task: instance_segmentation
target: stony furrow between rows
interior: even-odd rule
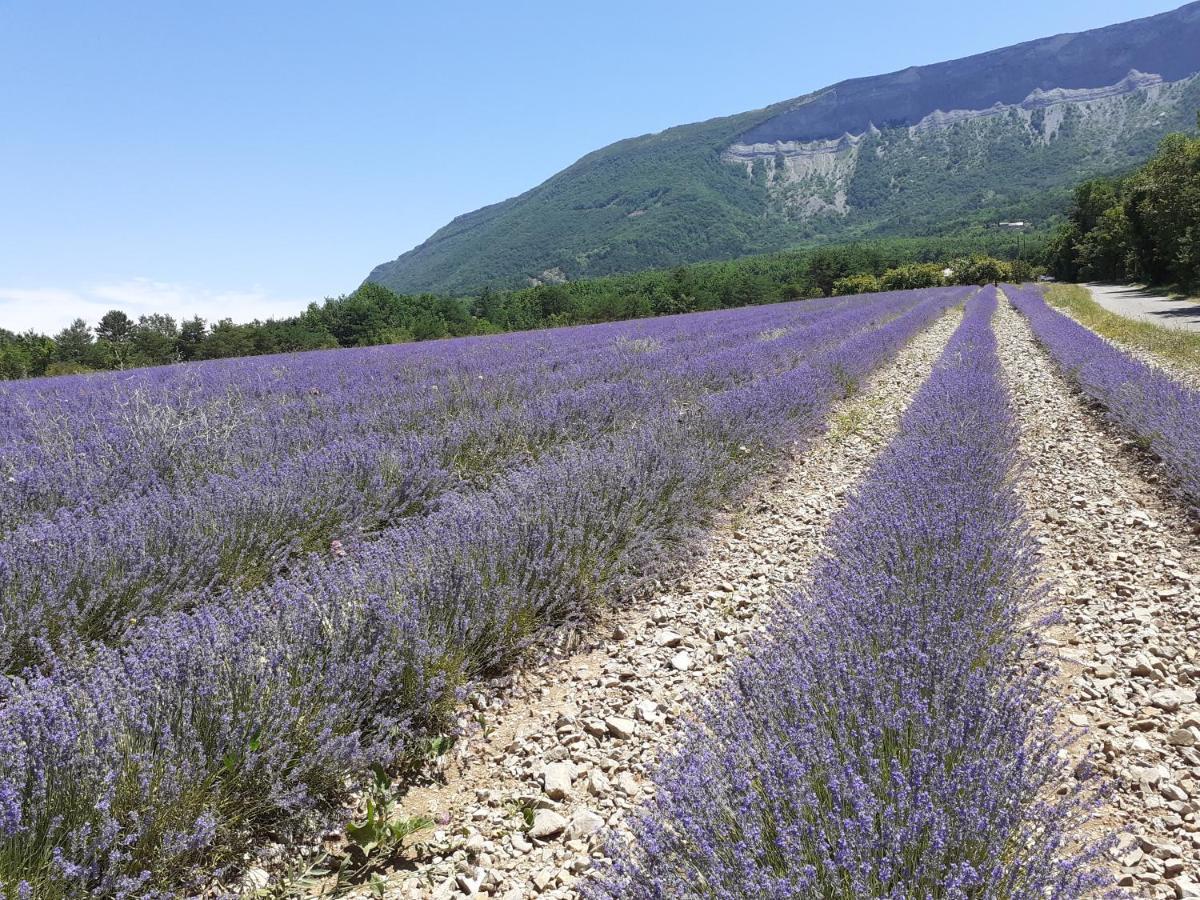
[[[1033,530],[1040,545],[1049,608],[1063,615],[1048,637],[1058,653],[1067,696],[1062,725],[1077,732],[1080,758],[1088,751],[1113,790],[1098,809],[1098,829],[1120,834],[1112,855],[1114,881],[1139,895],[1153,897],[1200,897],[1200,711],[1196,701],[1200,675],[1200,538],[1197,527],[1160,482],[1154,468],[1128,441],[1105,425],[1057,372],[1036,343],[1023,317],[1003,303],[996,319],[1001,358],[1021,432],[1023,470],[1019,485],[1030,510]]]
[[[801,580],[818,552],[826,526],[846,495],[894,433],[901,416],[962,316],[955,310],[921,333],[853,397],[834,406],[829,432],[811,443],[799,458],[768,479],[711,539],[689,573],[647,603],[618,611],[614,620],[589,632],[578,647],[492,683],[473,697],[463,719],[472,732],[451,755],[443,784],[411,789],[401,801],[402,816],[429,816],[438,830],[417,836],[409,864],[387,874],[385,882],[362,888],[361,895],[394,898],[574,898],[576,882],[601,858],[605,834],[648,798],[650,772],[692,703],[721,677],[741,652],[752,652],[766,611],[777,596]]]

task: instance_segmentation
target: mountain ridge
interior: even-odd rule
[[[403,292],[473,293],[486,285],[508,287],[561,277],[589,277],[839,240],[898,234],[926,234],[998,217],[1045,218],[1059,209],[1071,185],[1084,178],[1128,168],[1148,157],[1162,134],[1192,125],[1200,95],[1200,1],[1173,11],[1090,31],[1056,35],[954,60],[853,79],[759,109],[625,139],[599,148],[522,194],[456,217],[420,245],[373,270],[367,279]]]

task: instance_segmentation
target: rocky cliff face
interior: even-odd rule
[[[1119,84],[1131,71],[1156,73],[1166,81],[1180,81],[1200,71],[1200,3],[1191,3],[1172,12],[1109,27],[1033,41],[956,60],[911,68],[885,75],[849,80],[786,104],[782,110],[750,128],[741,137],[748,144],[785,140],[812,141],[862,133],[870,126],[913,125],[939,110],[985,110],[995,105],[1018,106],[1039,92],[1078,89],[1098,89]]]
[[[872,121],[858,134],[847,133],[836,139],[759,141],[750,143],[745,135],[724,149],[722,161],[742,168],[748,178],[763,181],[774,210],[787,218],[803,220],[829,214],[847,216],[852,212],[851,198],[862,149],[868,149],[876,166],[889,158],[919,160],[949,152],[954,145],[994,146],[998,138],[1015,139],[1031,147],[1060,141],[1085,145],[1094,161],[1119,165],[1140,134],[1151,132],[1159,122],[1187,116],[1199,90],[1198,75],[1168,83],[1160,75],[1132,70],[1115,84],[1081,88],[1058,87],[1047,90],[1036,88],[1017,104],[996,103],[984,109],[935,109],[912,124],[879,128]],[[986,153],[974,159],[955,158],[955,167],[986,164]],[[903,184],[895,183],[894,192],[903,191]],[[749,135],[764,133],[755,128]]]
[[[368,279],[409,293],[428,290],[453,293],[601,275],[772,250],[796,244],[886,235],[942,233],[971,223],[1011,219],[1043,221],[1064,206],[1071,187],[1086,178],[1132,168],[1150,155],[1165,132],[1194,128],[1200,95],[1200,1],[1172,12],[1080,34],[1060,35],[954,61],[853,80],[760,110],[630,139],[596,151],[519,197],[458,217],[421,245],[372,271]]]

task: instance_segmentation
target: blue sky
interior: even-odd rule
[[[834,3],[568,2],[323,3],[0,0],[0,328],[57,330],[78,315],[93,321],[108,308],[240,319],[294,313],[312,300],[353,289],[373,266],[411,247],[456,215],[526,190],[592,149],[625,137],[766,105],[841,80],[952,58],[1064,31],[1081,30],[1171,9],[1179,3],[1144,0],[1015,0],[985,4],[843,0]]]

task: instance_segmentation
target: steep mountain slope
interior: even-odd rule
[[[1083,33],[1048,38],[949,62],[848,81],[768,108],[626,140],[596,151],[523,195],[458,217],[419,246],[374,270],[367,279],[403,291],[471,292],[485,285],[510,286],[538,280],[592,276],[783,248],[790,244],[904,233],[936,233],[968,223],[1008,218],[1040,220],[1058,210],[1071,186],[1083,178],[1130,167],[1148,157],[1162,134],[1193,126],[1200,96],[1200,1],[1169,13]]]

